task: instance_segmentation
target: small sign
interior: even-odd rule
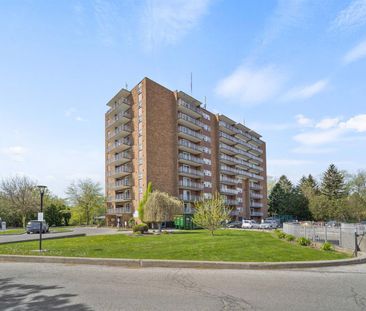
[[[43,221],[44,219],[44,213],[42,212],[43,213],[39,212],[38,215],[38,221]]]

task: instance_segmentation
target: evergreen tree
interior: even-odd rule
[[[279,180],[274,186],[269,196],[269,210],[270,214],[286,214],[287,209],[288,211],[289,196],[293,189],[292,183],[291,183],[285,175],[282,175]]]
[[[325,173],[324,173],[321,186],[321,193],[330,199],[338,199],[346,196],[347,195],[346,188],[344,180],[344,175],[338,170],[334,164],[331,164]]]

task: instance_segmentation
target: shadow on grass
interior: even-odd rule
[[[71,298],[78,296],[74,294],[61,293],[55,294],[50,293],[50,291],[63,289],[63,287],[54,285],[50,286],[38,285],[28,285],[14,282],[12,278],[4,278],[0,280],[0,310],[6,311],[7,310],[37,311],[42,310],[48,310],[53,311],[57,310],[80,311],[90,311],[92,309],[86,305],[80,303],[76,304],[71,303]]]

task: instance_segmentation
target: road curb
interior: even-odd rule
[[[295,269],[308,268],[323,267],[340,266],[360,264],[366,263],[366,254],[360,253],[358,257],[354,258],[341,260],[319,261],[293,262],[224,262],[202,261],[168,260],[138,259],[122,259],[100,258],[65,257],[51,256],[33,256],[11,255],[0,255],[0,262],[19,262],[50,263],[73,264],[77,265],[81,264],[92,265],[115,266],[134,268],[149,268],[153,267],[160,268],[180,268],[203,269],[216,269],[261,270],[286,269]]]

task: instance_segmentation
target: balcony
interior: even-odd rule
[[[244,157],[246,159],[250,159],[254,160],[258,162],[263,162],[263,159],[260,158],[250,153],[238,148],[235,148],[226,144],[222,143],[219,144],[220,151],[230,155],[236,155]]]
[[[132,156],[130,152],[121,152],[113,157],[107,161],[108,164],[112,164],[117,165],[126,163],[132,160]]]
[[[203,183],[200,183],[189,181],[180,180],[179,183],[180,188],[196,190],[201,191],[199,190],[203,190],[204,187]]]
[[[194,117],[194,118],[198,118],[202,116],[202,112],[200,108],[192,104],[186,102],[181,99],[178,99],[178,110],[179,110],[185,113]]]
[[[117,167],[114,171],[109,172],[108,175],[110,177],[118,178],[124,176],[125,176],[132,173],[132,167],[130,166],[119,166],[121,167]]]
[[[128,110],[129,111],[124,111],[120,112],[113,117],[107,121],[107,128],[111,127],[112,125],[115,126],[120,123],[124,124],[125,123],[129,122],[131,120],[132,116],[131,112]]]
[[[238,134],[243,136],[250,140],[251,140],[259,145],[263,143],[261,140],[254,136],[240,129],[230,125],[223,121],[219,121],[219,126],[229,131],[231,135],[232,134]]]
[[[250,189],[257,190],[262,190],[263,188],[261,185],[257,184],[255,184],[251,183],[250,185]]]
[[[132,145],[132,139],[128,138],[130,137],[126,137],[122,139],[120,139],[107,148],[107,152],[117,152],[125,150],[131,147]]]
[[[250,197],[253,198],[258,199],[262,199],[263,197],[263,195],[259,193],[254,192],[250,192]]]
[[[263,212],[252,212],[251,211],[250,216],[257,217],[263,217]]]
[[[230,216],[235,217],[235,216],[239,216],[240,212],[238,209],[233,209],[235,210],[230,211]]]
[[[179,198],[184,201],[187,202],[193,202],[200,201],[202,199],[201,196],[195,195],[186,195],[180,194]]]
[[[108,138],[108,139],[122,137],[129,135],[132,131],[132,129],[130,125],[124,124],[122,125],[121,125],[114,130],[109,133]]]
[[[131,196],[130,193],[119,193],[121,194],[116,194],[114,198],[114,201],[117,202],[122,202],[129,201],[131,200]]]
[[[203,165],[204,162],[203,159],[190,155],[188,155],[183,153],[179,153],[178,158],[180,162],[189,164],[195,166],[199,166]]]
[[[112,104],[110,109],[107,112],[107,114],[109,114],[113,112],[117,112],[122,110],[123,111],[128,109],[132,106],[127,98],[120,98],[118,101]]]
[[[263,154],[263,150],[254,145],[252,145],[246,142],[245,141],[233,136],[231,136],[221,131],[220,130],[219,135],[220,140],[230,145],[236,145],[241,148],[245,150],[244,151],[252,150],[259,154]]]
[[[234,206],[238,205],[238,201],[234,199],[225,199],[224,202],[224,204],[230,206]]]
[[[238,193],[236,189],[227,188],[225,187],[220,187],[220,193],[230,195],[237,195],[237,193]]]
[[[242,168],[249,169],[247,168],[260,171],[263,171],[263,168],[247,161],[243,160],[239,158],[229,156],[223,153],[220,154],[220,159],[223,163],[231,165],[236,164],[242,167]]]
[[[199,154],[203,152],[203,147],[199,145],[193,143],[185,139],[179,139],[178,141],[178,145],[179,149],[195,154]]]
[[[178,126],[178,134],[179,136],[184,138],[195,142],[199,142],[203,140],[204,136],[203,135],[188,128],[183,126]]]
[[[250,207],[253,208],[262,208],[263,207],[263,203],[255,202],[250,202]]]
[[[110,208],[107,210],[107,214],[111,215],[128,214],[132,213],[132,211],[131,207],[117,207],[115,208]]]
[[[205,126],[206,125],[202,122],[198,120],[183,113],[179,112],[178,115],[178,123],[188,127],[194,130],[199,130],[204,128]]]
[[[232,178],[231,178],[224,176],[220,176],[220,182],[224,184],[226,184],[235,185],[239,183],[239,180]]]
[[[178,171],[180,175],[192,177],[203,177],[204,175],[204,173],[202,171],[194,169],[183,167],[185,166],[180,166]]]

